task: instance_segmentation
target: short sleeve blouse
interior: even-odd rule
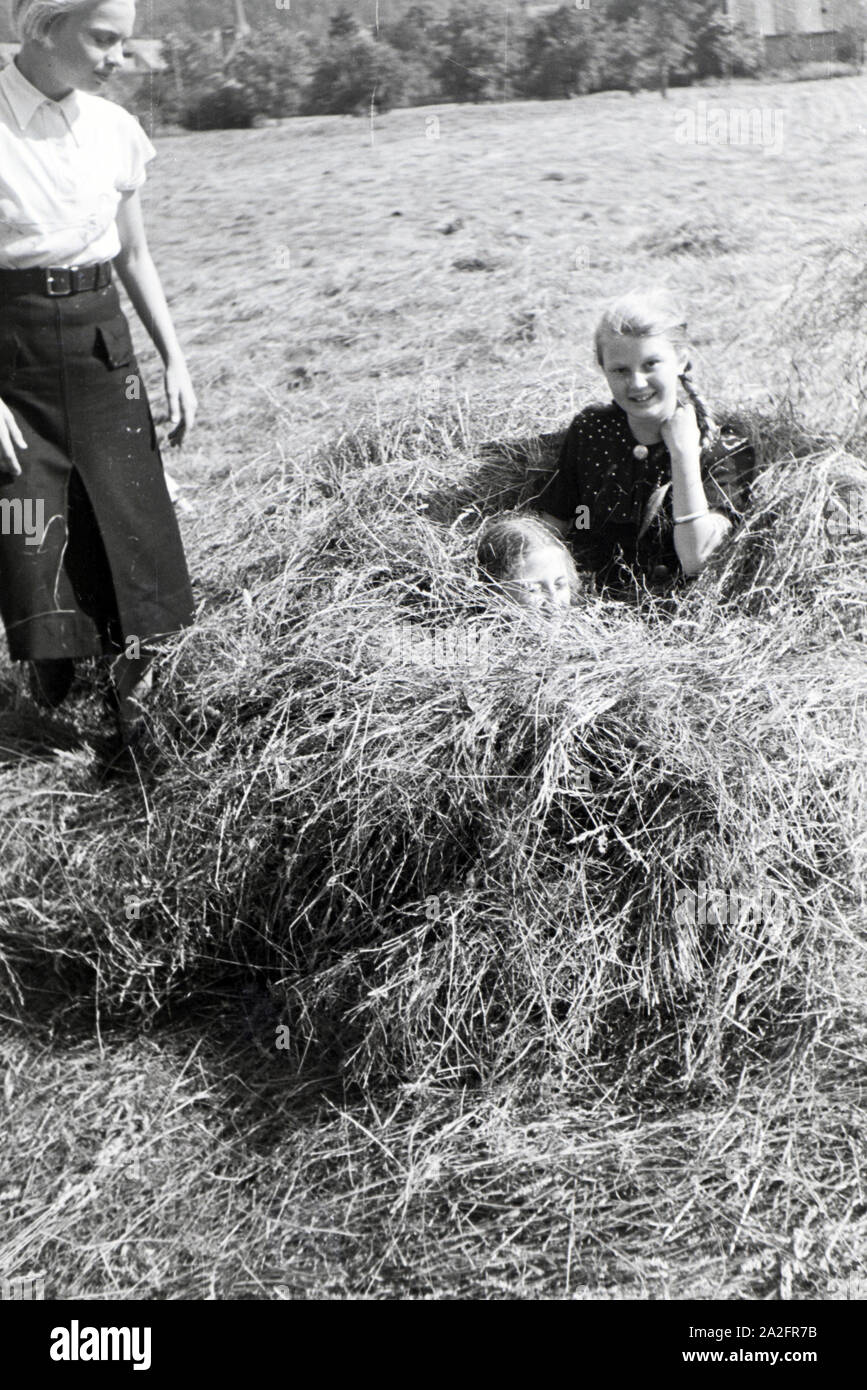
[[[577,558],[584,568],[603,572],[615,561],[647,571],[661,566],[676,574],[679,564],[674,546],[670,488],[665,492],[658,510],[643,537],[639,537],[657,489],[671,481],[671,460],[663,441],[648,447],[644,458],[629,426],[627,414],[615,403],[588,406],[573,419],[563,443],[557,468],[532,505],[574,525],[573,542]],[[737,524],[747,505],[754,464],[753,450],[746,441],[724,427],[701,454],[702,478],[710,509],[724,513]]]
[[[12,62],[0,74],[0,267],[10,269],[50,266],[88,265],[112,259],[121,251],[116,219],[121,198],[144,184],[147,164],[156,152],[136,119],[113,102],[76,90],[60,101],[51,101],[35,88]]]

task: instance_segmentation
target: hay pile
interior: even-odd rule
[[[238,520],[234,581],[218,549],[211,581],[221,600],[174,652],[156,725],[163,758],[153,786],[116,790],[123,829],[103,823],[73,881],[53,846],[8,899],[2,941],[12,998],[49,962],[59,984],[111,1012],[154,1011],[225,985],[226,972],[252,969],[263,983],[263,1046],[279,1035],[297,1067],[359,1083],[509,1082],[530,1089],[553,1082],[719,1087],[731,1069],[784,1056],[851,1023],[863,931],[867,537],[824,525],[824,513],[867,493],[865,464],[840,452],[780,461],[762,476],[749,525],[679,601],[644,608],[591,599],[556,629],[490,611],[471,573],[472,540],[480,514],[527,496],[537,475],[518,451],[479,471],[459,424],[346,440],[310,475],[270,480],[263,503]]]
[[[800,273],[779,312],[775,339],[786,344],[791,397],[797,409],[807,413],[815,428],[832,431],[838,439],[863,444],[867,420],[864,402],[867,380],[863,348],[867,326],[867,270],[865,266],[867,234],[861,227],[847,241],[819,243]]]

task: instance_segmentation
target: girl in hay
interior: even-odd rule
[[[12,660],[31,662],[31,689],[38,700],[54,708],[63,701],[74,678],[74,660],[102,654],[112,657],[113,703],[122,735],[129,735],[139,688],[159,638],[193,621],[192,594],[174,511],[168,496],[154,427],[113,278],[115,268],[164,361],[173,443],[180,443],[196,414],[195,394],[145,236],[138,193],[155,150],[133,117],[98,94],[123,61],[123,46],[134,30],[135,0],[13,0],[13,15],[23,43],[19,55],[0,75],[0,496],[5,519],[28,515],[45,518],[36,536],[13,524],[0,534],[0,604]]]
[[[486,521],[477,544],[477,562],[482,578],[507,599],[525,608],[550,616],[561,615],[576,601],[580,588],[580,581],[571,554],[559,537],[537,519],[526,515],[506,515]]]
[[[572,540],[580,566],[594,572],[601,588],[669,586],[679,575],[697,576],[744,512],[754,465],[753,452],[745,441],[718,427],[691,380],[684,314],[664,291],[629,295],[607,307],[594,334],[596,356],[613,396],[609,404],[588,406],[575,417],[566,436],[556,471],[535,501],[545,522]]]

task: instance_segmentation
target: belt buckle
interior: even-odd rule
[[[57,269],[49,269],[46,273],[46,292],[49,297],[65,297],[71,295],[73,291],[72,276],[72,269],[61,268]]]

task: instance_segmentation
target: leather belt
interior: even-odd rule
[[[65,297],[104,288],[112,282],[112,262],[104,262],[84,267],[38,268],[18,270],[0,269],[0,296],[7,297],[36,293],[50,298]]]

